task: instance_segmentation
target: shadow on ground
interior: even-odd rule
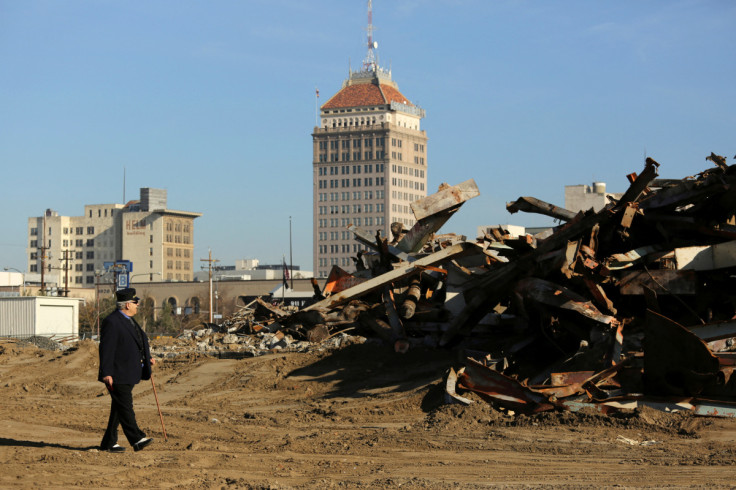
[[[444,376],[446,371],[452,364],[452,351],[423,348],[414,348],[403,354],[396,353],[388,346],[372,342],[361,344],[355,344],[336,351],[314,363],[291,371],[286,377],[300,377],[302,382],[333,383],[335,388],[325,394],[325,398],[342,397],[368,397],[371,391],[394,392],[408,392],[424,386],[435,384]]]

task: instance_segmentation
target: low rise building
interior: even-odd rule
[[[63,292],[75,287],[92,287],[105,269],[105,263],[126,260],[134,263],[131,278],[138,276],[137,282],[166,281],[191,281],[193,277],[193,222],[201,213],[167,209],[166,189],[141,188],[140,199],[123,204],[97,204],[85,205],[83,216],[61,216],[55,211],[47,209],[43,216],[28,218],[28,272],[41,274],[43,284],[54,283]]]
[[[591,186],[585,185],[571,185],[565,186],[565,209],[575,212],[580,211],[586,211],[592,208],[596,212],[600,211],[606,205],[610,202],[608,198],[620,199],[623,193],[610,193],[606,192],[606,184],[602,182],[593,182]]]
[[[216,281],[237,281],[260,280],[271,280],[282,279],[284,275],[284,265],[280,263],[278,264],[267,264],[261,265],[259,259],[244,259],[240,260],[236,260],[234,265],[215,266],[212,270],[212,278]],[[314,277],[314,272],[301,270],[299,265],[291,266],[287,265],[288,272],[287,277],[297,279],[308,279]],[[209,281],[209,270],[205,269],[194,273],[194,281]]]

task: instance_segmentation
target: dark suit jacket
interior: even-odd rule
[[[101,326],[101,338],[99,348],[100,366],[98,380],[100,381],[107,376],[112,376],[113,383],[128,384],[136,384],[142,379],[150,379],[151,373],[150,356],[150,350],[147,337],[135,320],[126,318],[124,314],[117,310],[104,319]],[[136,333],[137,328],[140,333],[140,338]]]

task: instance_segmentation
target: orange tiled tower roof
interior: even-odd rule
[[[411,102],[392,84],[388,83],[381,83],[381,78],[375,78],[355,83],[352,79],[345,83],[343,88],[328,100],[322,107],[322,109],[333,109],[338,108],[367,106],[388,105],[392,102],[396,102],[412,106]]]

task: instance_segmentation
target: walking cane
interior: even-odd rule
[[[155,398],[157,405],[158,411],[160,418],[163,433],[164,437],[164,441],[167,441],[167,436],[166,431],[164,425],[162,414],[159,403],[156,390],[155,385],[153,378],[153,374],[151,374],[151,381]]]

